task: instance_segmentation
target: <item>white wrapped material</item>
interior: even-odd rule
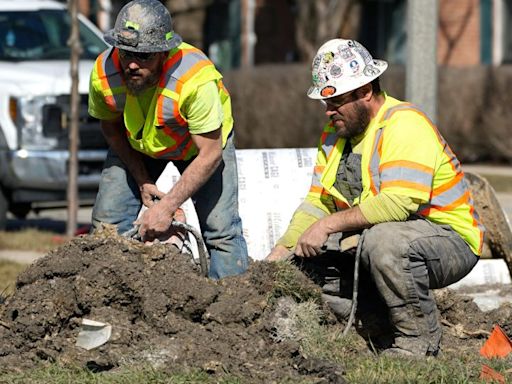
[[[316,156],[316,148],[304,148],[302,149],[271,149],[237,150],[237,157],[239,184],[239,210],[242,220],[244,235],[247,242],[249,256],[256,260],[261,260],[267,255],[286,229],[295,210],[304,199],[309,189]]]

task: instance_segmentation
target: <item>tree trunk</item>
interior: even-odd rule
[[[68,208],[67,227],[66,233],[68,237],[74,236],[77,226],[78,196],[77,177],[78,179],[78,162],[77,155],[79,143],[79,138],[78,134],[79,126],[79,113],[80,97],[78,89],[79,78],[78,73],[79,58],[81,51],[79,35],[78,8],[78,0],[69,0],[69,10],[71,17],[71,33],[68,43],[71,48],[71,60],[70,71],[71,81],[70,117],[71,121],[69,133],[69,149],[68,172],[67,199]]]

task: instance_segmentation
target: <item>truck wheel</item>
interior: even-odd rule
[[[7,222],[8,202],[3,191],[0,188],[0,230],[4,230],[6,227]]]
[[[25,219],[31,209],[31,204],[29,203],[19,203],[17,204],[12,204],[9,210],[16,218],[21,219]]]

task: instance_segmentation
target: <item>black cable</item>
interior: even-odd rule
[[[357,304],[358,289],[359,271],[359,267],[362,245],[365,233],[368,229],[364,229],[360,237],[357,247],[355,258],[354,268],[353,289],[352,301],[351,310],[347,324],[344,330],[343,329],[342,337],[345,337],[352,325],[354,321]]]

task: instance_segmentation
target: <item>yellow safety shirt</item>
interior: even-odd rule
[[[395,204],[404,208],[417,207],[414,212],[435,223],[448,225],[461,235],[475,254],[480,255],[482,246],[484,230],[474,210],[471,196],[464,179],[460,163],[436,128],[425,115],[411,104],[402,102],[384,94],[385,102],[377,114],[371,121],[359,141],[362,157],[361,163],[363,191],[351,206],[359,205],[364,216],[373,224],[389,218],[382,214],[372,214],[371,210],[382,204],[382,194],[387,195],[388,202],[383,205]],[[334,187],[339,162],[341,158],[346,140],[337,136],[334,128],[330,122],[325,126],[319,145],[311,188],[306,198],[296,211],[286,232],[277,243],[290,248],[294,247],[301,234],[313,223],[326,215],[351,207],[349,203]],[[390,217],[397,211],[391,208]],[[408,215],[397,215],[405,220]]]
[[[180,46],[170,51],[163,67],[163,72],[157,86],[144,92],[136,97],[127,93],[121,73],[117,48],[111,48],[101,54],[97,59],[90,78],[89,113],[96,118],[110,120],[123,114],[128,141],[134,149],[154,158],[185,160],[192,158],[198,152],[189,135],[210,132],[222,126],[223,146],[233,127],[230,96],[222,83],[222,77],[205,55],[199,50],[183,42]]]

